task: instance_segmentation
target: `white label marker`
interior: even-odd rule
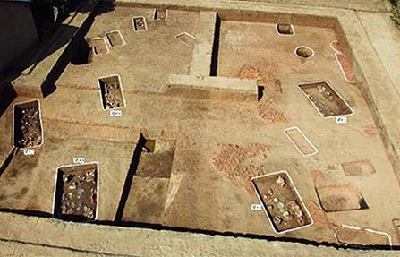
[[[115,117],[121,117],[122,115],[122,110],[111,110],[110,112],[110,116]]]
[[[336,118],[336,124],[341,124],[339,125],[346,124],[347,124],[348,120],[347,121],[347,117],[343,116],[339,116],[337,117]]]
[[[73,158],[73,163],[76,164],[81,164],[85,163],[85,159],[81,157],[75,157],[77,158]]]
[[[35,150],[33,149],[28,149],[30,148],[26,149],[23,149],[23,154],[26,156],[31,156],[35,154]]]
[[[253,211],[258,211],[262,210],[262,205],[260,204],[251,204],[250,208],[252,212]]]

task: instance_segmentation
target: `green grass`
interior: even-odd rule
[[[400,29],[400,0],[390,0],[390,1],[393,5],[393,13],[391,17],[392,17],[392,19]]]

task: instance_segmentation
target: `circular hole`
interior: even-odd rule
[[[313,56],[314,54],[313,50],[309,47],[305,47],[301,46],[303,47],[297,47],[295,51],[296,55],[303,58],[309,58]]]

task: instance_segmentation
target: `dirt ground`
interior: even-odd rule
[[[291,177],[314,221],[312,226],[283,234],[278,237],[291,237],[319,242],[346,244],[346,240],[338,241],[337,234],[344,225],[369,228],[389,234],[393,244],[399,244],[392,221],[400,211],[398,194],[400,189],[367,103],[356,84],[346,82],[336,60],[335,51],[329,44],[339,38],[333,29],[304,26],[295,26],[295,36],[281,36],[276,33],[276,24],[233,21],[221,21],[218,63],[218,76],[257,80],[264,92],[259,102],[254,101],[194,99],[181,96],[169,96],[163,93],[169,74],[189,74],[193,47],[178,41],[175,36],[184,31],[197,36],[199,12],[169,11],[167,21],[152,21],[153,9],[117,7],[115,11],[98,16],[86,37],[98,37],[111,30],[120,30],[127,44],[122,47],[111,47],[108,54],[95,56],[90,64],[69,64],[57,82],[57,91],[41,101],[45,143],[31,156],[24,156],[21,151],[15,153],[9,164],[0,175],[0,208],[52,215],[55,186],[55,174],[58,167],[72,164],[73,158],[82,157],[87,162],[98,162],[98,221],[114,222],[124,196],[123,221],[158,224],[163,226],[270,236],[276,236],[263,210],[252,210],[250,205],[260,203],[249,179],[285,169]],[[354,111],[345,124],[337,124],[334,118],[323,118],[298,87],[303,82],[328,81]],[[333,192],[344,183],[352,185],[363,198],[369,208],[327,211],[322,208],[317,188],[332,186]],[[118,117],[111,116],[109,111],[103,109],[96,78],[119,73],[123,84],[126,106]],[[296,125],[318,151],[316,155],[304,157],[286,135],[283,130]],[[6,140],[1,142],[2,157],[13,151],[8,140],[12,132],[12,105],[0,118],[1,129]],[[362,172],[355,176],[347,176],[342,166],[348,162],[369,161],[376,172],[372,174]],[[142,151],[138,161],[135,157],[140,131],[147,137],[157,139],[154,154]],[[131,16],[145,16],[147,21],[148,31],[133,32]],[[310,46],[316,54],[305,61],[294,54],[297,46]],[[368,237],[370,244],[389,244],[381,238]],[[19,96],[14,103],[28,100]],[[174,142],[173,147],[162,145],[166,142]],[[125,180],[132,171],[132,181]]]

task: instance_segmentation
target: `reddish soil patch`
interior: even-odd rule
[[[352,66],[348,58],[343,54],[336,54],[337,61],[338,61],[343,73],[346,80],[346,81],[351,82],[357,82],[357,79],[354,73],[353,72]]]
[[[376,125],[373,123],[371,123],[371,124],[363,126],[361,129],[361,133],[362,132],[367,135],[373,137],[371,136],[375,136],[378,135],[378,131]]]
[[[254,193],[254,191],[251,182],[252,177],[261,175],[263,164],[267,158],[267,151],[269,150],[269,146],[265,144],[250,144],[245,146],[241,146],[233,144],[218,144],[219,150],[217,157],[213,158],[213,163],[216,168],[224,173],[235,185],[243,188],[250,193]]]
[[[250,65],[245,65],[241,67],[238,77],[242,79],[252,79],[257,80],[259,86],[263,86],[267,89],[266,92],[274,94],[275,93],[282,93],[281,84],[277,76],[278,72],[278,65],[273,63],[267,63],[261,68],[258,64]]]
[[[278,109],[277,108],[271,99],[268,100],[267,98],[263,97],[259,102],[259,113],[262,118],[274,124],[277,123],[283,123],[288,122],[288,119],[283,112]]]
[[[340,67],[347,82],[354,82],[358,81],[353,71],[351,63],[349,59],[345,54],[343,45],[338,41],[336,40],[331,43],[330,46],[335,50],[336,54],[335,54]]]
[[[341,43],[338,41],[336,40],[334,41],[330,44],[333,49],[338,53],[343,53],[343,47]]]
[[[273,96],[279,93],[283,93],[283,92],[280,80],[277,78],[278,70],[278,65],[270,63],[266,63],[263,69],[258,65],[244,65],[240,70],[239,74],[239,78],[244,79],[252,79],[257,80],[258,85],[264,88],[264,93],[263,97],[259,100],[259,113],[262,118],[272,123],[287,122],[288,120],[282,111],[279,110],[277,106],[273,102]]]

